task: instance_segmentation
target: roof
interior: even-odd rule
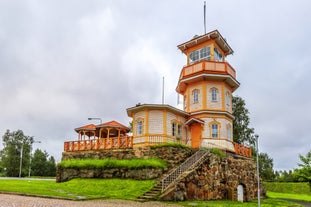
[[[105,123],[103,123],[98,125],[90,124],[76,128],[75,129],[76,132],[83,131],[95,131],[100,128],[115,128],[124,130],[128,132],[130,131],[130,128],[116,121],[113,120]]]
[[[222,37],[218,30],[215,30],[200,36],[196,36],[192,39],[188,41],[177,46],[183,53],[185,53],[187,49],[188,49],[195,46],[212,39],[216,41],[217,45],[222,49],[226,56],[234,53],[232,49],[226,41],[226,39]]]
[[[127,109],[127,113],[129,117],[133,117],[133,113],[135,113],[139,111],[142,111],[146,109],[162,110],[166,109],[168,111],[173,112],[180,115],[185,116],[189,116],[189,114],[188,113],[184,111],[169,105],[163,104],[138,104],[135,106]]]
[[[187,120],[186,120],[185,124],[188,125],[190,125],[194,122],[201,123],[199,124],[204,124],[205,122],[205,121],[199,118],[196,118],[192,117],[190,118]]]
[[[96,124],[96,128],[119,128],[130,131],[129,127],[126,126],[116,121],[112,120],[112,121],[107,122],[97,125]]]
[[[83,130],[90,131],[95,131],[96,130],[96,126],[94,124],[90,124],[88,125],[87,125],[76,128],[75,129],[76,132]]]

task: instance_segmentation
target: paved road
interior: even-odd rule
[[[34,197],[16,195],[4,194],[0,194],[0,207],[147,207],[181,207],[178,205],[172,204],[168,204],[157,202],[146,202],[144,203],[131,201],[117,200],[103,200],[81,201],[73,201],[65,200]]]
[[[302,201],[290,199],[282,199],[285,200],[296,203],[303,205],[305,207],[311,207],[311,202]]]

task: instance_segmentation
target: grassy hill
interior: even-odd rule
[[[291,183],[285,182],[265,182],[264,185],[267,191],[267,193],[268,197],[273,198],[281,198],[288,199],[301,200],[311,202],[311,194],[310,189],[308,185],[308,183],[299,183],[289,182]]]

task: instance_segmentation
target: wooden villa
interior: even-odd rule
[[[177,108],[169,105],[161,104],[138,104],[127,109],[127,115],[132,118],[132,136],[128,135],[131,129],[115,121],[112,121],[97,125],[91,124],[74,129],[78,134],[78,139],[75,141],[69,141],[64,143],[64,151],[95,150],[102,150],[125,149],[171,142],[177,142],[185,144],[193,148],[217,148],[247,157],[251,157],[251,148],[233,142],[233,128],[232,124],[234,119],[232,112],[232,94],[240,85],[236,78],[236,71],[226,60],[227,56],[233,54],[233,50],[218,31],[216,30],[200,36],[197,36],[186,42],[177,46],[186,57],[186,64],[181,70],[176,90],[183,98],[183,111]]]

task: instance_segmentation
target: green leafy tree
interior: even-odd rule
[[[36,149],[33,156],[31,167],[32,171],[32,175],[37,176],[44,176],[46,174],[47,160],[48,155],[47,152],[44,152],[39,149]]]
[[[36,149],[33,156],[32,161],[32,166],[31,164],[32,171],[32,175],[37,176],[55,176],[56,174],[56,167],[55,160],[53,156],[49,157],[48,153],[39,149]]]
[[[2,165],[5,170],[4,171],[5,176],[14,177],[15,177],[19,176],[20,162],[21,160],[22,167],[21,176],[23,176],[27,175],[29,167],[30,162],[30,147],[33,142],[34,142],[33,137],[28,136],[24,135],[23,131],[19,130],[11,132],[10,130],[7,130],[5,134],[3,135],[2,139],[4,147],[1,153],[1,157]]]
[[[53,156],[51,156],[48,161],[47,164],[47,169],[46,176],[56,176],[56,164],[55,160]]]
[[[235,118],[233,122],[233,141],[242,144],[254,145],[255,141],[255,138],[254,129],[249,127],[250,121],[248,108],[247,110],[245,102],[241,97],[235,96],[233,96],[232,102],[232,106],[233,114]]]
[[[265,181],[273,181],[275,176],[274,177],[273,164],[273,159],[269,157],[267,153],[260,153],[258,157],[259,165],[259,171],[261,178]]]
[[[295,170],[295,176],[297,176],[300,181],[308,182],[310,189],[311,192],[311,151],[309,151],[306,155],[305,157],[301,155],[299,155],[299,157],[302,163],[300,163],[297,165],[301,168]]]

